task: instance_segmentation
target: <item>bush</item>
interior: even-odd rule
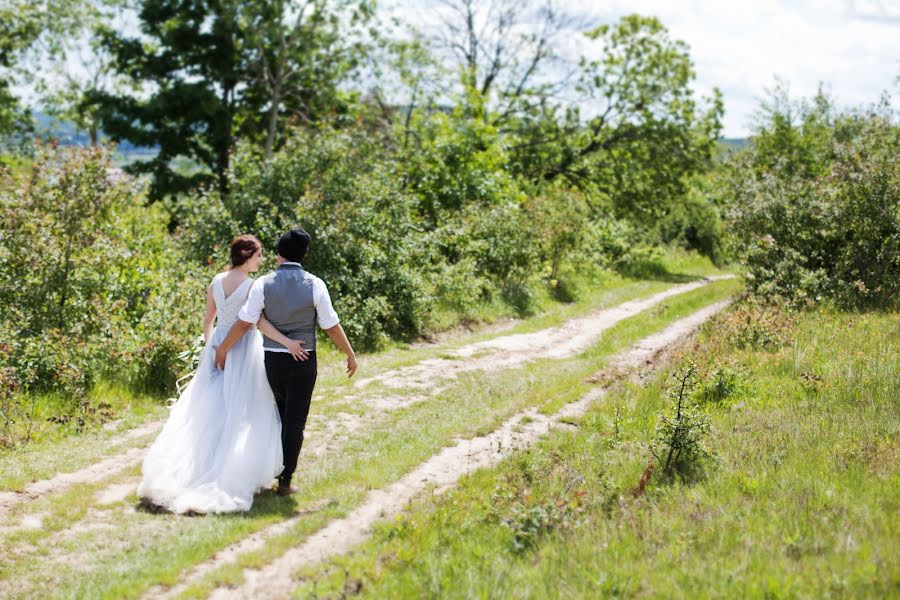
[[[422,234],[416,215],[417,200],[403,189],[379,146],[365,136],[339,131],[312,132],[297,130],[271,159],[267,161],[250,146],[241,146],[235,157],[230,198],[221,201],[203,196],[188,201],[183,234],[196,261],[203,262],[226,246],[234,232],[254,233],[271,249],[282,232],[299,224],[311,234],[313,241],[303,265],[325,281],[348,335],[362,350],[380,347],[391,337],[410,338],[419,334],[427,325],[433,299],[429,270],[435,265],[437,254],[431,238]],[[218,226],[203,233],[207,248],[196,242],[189,228],[194,222],[194,210],[201,221],[204,207],[210,210]]]
[[[693,396],[697,370],[693,363],[689,363],[672,374],[673,381],[668,391],[668,396],[672,404],[672,413],[659,415],[653,442],[649,446],[663,476],[677,475],[684,477],[696,475],[702,467],[702,462],[710,455],[703,442],[710,429],[710,421],[693,400]]]
[[[734,396],[741,389],[741,376],[739,372],[732,368],[727,366],[718,366],[711,370],[697,388],[696,395],[698,402],[720,405],[724,403]]]
[[[577,190],[548,186],[547,188],[534,190],[525,205],[528,222],[531,226],[532,235],[536,238],[540,261],[543,266],[542,274],[546,279],[555,298],[561,301],[570,302],[576,300],[576,292],[572,280],[576,270],[590,260],[587,256],[590,228],[588,209],[583,197]]]
[[[471,281],[470,289],[472,293],[480,292],[482,302],[488,302],[499,296],[522,314],[528,314],[532,307],[533,299],[532,282],[538,275],[540,261],[536,241],[540,234],[539,225],[527,224],[527,216],[518,204],[506,204],[487,207],[473,206],[456,214],[434,233],[442,260],[452,265],[467,261],[473,262],[475,271],[481,278]]]
[[[885,98],[879,106],[867,112],[832,115],[830,103],[819,100],[798,125],[792,125],[782,113],[771,116],[772,122],[758,134],[760,141],[747,153],[734,158],[725,181],[734,198],[730,213],[738,247],[746,263],[749,290],[764,297],[780,297],[798,306],[831,297],[846,306],[895,306],[900,296],[900,168],[896,160],[896,150],[900,143],[900,130]],[[789,126],[798,130],[790,136]]]
[[[74,415],[91,386],[103,377],[128,382],[142,378],[158,389],[170,380],[160,356],[151,359],[160,367],[151,374],[140,376],[143,348],[165,344],[173,348],[182,346],[189,334],[185,319],[161,319],[152,326],[141,326],[160,304],[159,295],[177,290],[183,262],[166,230],[167,216],[161,207],[142,206],[142,187],[113,168],[106,150],[41,148],[29,172],[15,176],[6,172],[0,180],[0,306],[4,307],[0,320],[6,376],[16,381],[23,394],[55,393],[64,399]],[[180,301],[177,307],[168,303],[164,309],[170,313],[178,309],[197,311],[197,303]],[[193,312],[190,325],[199,330],[199,312]]]
[[[407,183],[407,188],[418,200],[418,212],[431,229],[439,227],[457,212],[473,205],[493,206],[519,199],[518,184],[508,171],[508,158],[502,139],[496,130],[483,119],[468,115],[460,105],[451,115],[440,113],[414,113],[412,127],[416,129],[414,143],[402,149],[397,157],[398,176]]]
[[[362,349],[378,348],[391,338],[410,339],[422,334],[430,326],[432,309],[438,304],[466,313],[481,303],[499,298],[524,315],[532,309],[534,282],[542,269],[537,240],[544,224],[531,222],[515,186],[487,168],[498,157],[496,148],[481,158],[462,161],[468,172],[458,186],[435,195],[422,188],[432,175],[416,170],[415,177],[369,137],[346,131],[326,130],[315,132],[295,130],[282,149],[266,160],[250,146],[240,146],[233,161],[231,194],[224,200],[210,193],[187,199],[179,210],[180,238],[198,265],[219,261],[231,236],[238,232],[255,233],[269,246],[286,229],[300,224],[312,235],[313,242],[303,264],[327,283],[349,337]],[[450,157],[440,153],[463,141],[441,127],[433,134],[448,135],[457,142],[432,140],[431,154],[420,169],[447,170]],[[494,179],[475,186],[478,177]]]
[[[781,349],[791,341],[792,337],[793,318],[790,311],[784,305],[765,301],[756,296],[749,296],[728,311],[714,317],[710,326],[723,331],[722,338],[728,340],[733,347],[741,349],[762,350],[772,351]]]
[[[660,237],[663,242],[680,246],[686,249],[693,249],[706,256],[717,266],[725,262],[724,232],[718,209],[699,183],[695,183],[682,198],[680,202],[674,203],[668,214],[662,218],[658,226]]]

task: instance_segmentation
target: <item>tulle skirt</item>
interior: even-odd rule
[[[280,418],[266,377],[261,336],[256,329],[249,330],[228,352],[224,372],[214,366],[215,347],[227,334],[227,330],[217,326],[203,351],[196,374],[174,405],[167,422],[143,461],[143,479],[138,488],[138,497],[174,512],[218,513],[250,510],[256,490],[270,485],[283,468]]]

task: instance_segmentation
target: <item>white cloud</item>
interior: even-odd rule
[[[569,12],[610,24],[625,14],[636,13],[658,16],[673,36],[688,43],[696,67],[698,93],[705,94],[715,86],[722,90],[725,102],[724,136],[742,137],[748,134],[750,117],[766,89],[774,84],[776,76],[788,83],[793,96],[811,96],[821,82],[827,84],[840,105],[857,105],[876,101],[883,90],[898,91],[895,82],[900,70],[900,0],[759,0],[752,2],[724,2],[720,0],[685,0],[676,2],[663,0],[569,0],[561,3]],[[430,0],[401,0],[399,4],[411,7],[428,7]],[[402,10],[404,18],[414,20],[426,10]],[[581,51],[586,47],[571,39],[566,52]]]

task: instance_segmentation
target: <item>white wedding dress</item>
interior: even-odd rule
[[[217,369],[214,364],[215,348],[226,336],[249,292],[253,280],[248,278],[226,299],[219,273],[211,284],[217,311],[217,325],[204,349],[195,375],[174,405],[167,422],[143,461],[143,479],[138,488],[138,497],[174,512],[219,513],[250,510],[254,493],[260,488],[269,486],[282,469],[281,422],[265,372],[262,339],[256,328],[251,329],[229,350],[224,370]]]

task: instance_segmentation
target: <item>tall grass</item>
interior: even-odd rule
[[[713,426],[707,443],[714,456],[699,478],[664,480],[653,475],[640,498],[633,493],[645,470],[657,415],[669,408],[665,393],[667,372],[645,385],[627,384],[613,391],[583,418],[577,433],[560,432],[493,469],[474,474],[449,495],[424,499],[395,522],[381,527],[374,538],[355,554],[306,571],[300,593],[326,595],[356,591],[366,597],[517,597],[558,598],[611,596],[694,597],[891,597],[900,594],[900,390],[900,314],[842,314],[824,310],[800,315],[780,332],[784,345],[735,347],[735,329],[748,325],[742,308],[713,322],[686,355],[696,360],[705,383],[729,372],[729,391],[704,405]]]

